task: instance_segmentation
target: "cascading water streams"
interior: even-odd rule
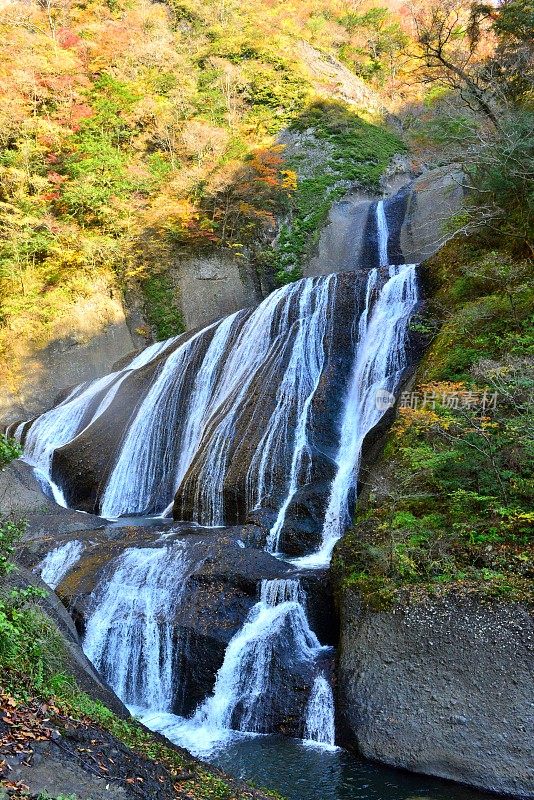
[[[299,287],[291,286],[276,291],[265,300],[246,321],[240,331],[226,363],[218,385],[215,390],[214,402],[216,422],[211,431],[199,468],[195,489],[194,520],[205,524],[222,526],[224,522],[223,484],[230,456],[230,445],[234,436],[242,404],[253,381],[264,366],[274,360],[275,364],[281,359],[276,357],[284,341],[288,339],[291,331],[290,312],[300,293],[306,293],[308,286]],[[307,285],[314,285],[310,280]]]
[[[335,743],[334,702],[332,689],[324,674],[319,674],[315,679],[307,706],[306,713],[304,736],[305,741],[315,744],[333,747]]]
[[[118,459],[108,480],[101,502],[101,515],[110,518],[133,512],[141,513],[153,510],[150,506],[154,499],[162,497],[161,503],[166,507],[168,500],[164,490],[172,467],[169,438],[174,431],[174,416],[179,412],[179,403],[187,365],[191,362],[197,348],[202,342],[202,335],[206,332],[201,330],[169,355],[139,408],[122,444]]]
[[[213,407],[213,392],[218,377],[223,367],[223,355],[228,346],[236,320],[244,314],[237,312],[225,319],[219,324],[203,360],[195,381],[192,393],[188,401],[188,411],[177,465],[173,479],[173,489],[178,486],[186,473],[197,450]],[[165,512],[167,515],[172,509],[172,502]]]
[[[387,409],[383,402],[384,394],[388,398],[397,386],[407,363],[405,342],[407,325],[417,303],[415,264],[389,268],[389,278],[371,309],[371,301],[377,282],[376,269],[369,274],[365,307],[360,319],[357,351],[342,418],[340,442],[336,459],[337,472],[332,484],[325,516],[321,546],[316,552],[292,561],[300,566],[311,568],[325,567],[329,564],[333,548],[350,522],[350,499],[356,487],[363,443],[366,436],[377,424]]]
[[[84,548],[83,542],[76,540],[72,540],[56,548],[49,552],[35,570],[40,574],[41,579],[53,589],[55,589],[80,558]]]
[[[267,509],[271,519],[267,548],[272,552],[280,551],[289,510],[297,493],[333,467],[333,459],[323,453],[339,446],[335,419],[340,416],[343,396],[338,390],[347,380],[351,358],[340,359],[335,347],[343,340],[347,356],[354,347],[358,369],[346,408],[369,394],[366,379],[373,379],[373,388],[393,388],[403,369],[391,367],[390,348],[402,347],[407,320],[415,301],[414,267],[401,267],[384,283],[383,271],[370,271],[357,340],[351,343],[346,319],[356,304],[362,305],[361,278],[356,278],[357,293],[345,276],[328,276],[300,281],[274,292],[257,309],[236,313],[188,337],[155,345],[138,356],[126,369],[74,390],[65,401],[33,422],[26,433],[25,458],[50,479],[52,461],[61,450],[59,465],[54,460],[54,472],[64,487],[65,451],[74,453],[83,438],[83,461],[76,457],[77,481],[69,483],[67,495],[74,499],[88,481],[86,505],[77,506],[113,519],[123,514],[172,513],[178,518],[211,527],[244,522],[251,511]],[[115,407],[123,395],[132,413],[123,415],[111,446],[102,447],[98,438],[107,425],[115,426]],[[132,379],[125,395],[118,390],[130,375],[154,360],[147,382]],[[332,421],[327,435],[332,441],[317,440],[317,425],[323,425],[325,402]],[[86,453],[92,449],[95,455],[84,480]],[[394,284],[403,293],[405,283],[409,286],[401,303],[393,293]],[[364,367],[375,362],[384,367],[382,376]],[[353,427],[351,420],[340,427],[346,437]],[[377,422],[380,416],[370,416],[368,428]],[[135,392],[145,392],[134,406]],[[350,481],[342,485],[352,492]]]
[[[223,663],[217,674],[213,694],[202,703],[191,718],[187,720],[168,714],[149,714],[141,718],[145,724],[162,732],[172,740],[200,755],[207,755],[231,737],[233,731],[252,733],[269,732],[268,720],[271,706],[277,702],[285,707],[286,700],[283,696],[289,688],[280,677],[279,656],[281,649],[286,654],[285,668],[289,674],[298,670],[306,670],[312,675],[319,656],[332,648],[322,646],[309,625],[304,607],[305,596],[298,580],[291,579],[262,580],[259,602],[251,609],[243,626],[228,644]],[[330,740],[333,729],[333,702],[312,713],[322,721],[310,722],[310,736],[318,743],[333,744]],[[328,684],[323,675],[320,698],[314,682],[310,704],[315,708],[327,691]]]
[[[329,318],[330,284],[335,280],[335,276],[329,276],[314,294],[312,286],[300,296],[299,327],[288,365],[278,391],[275,411],[271,419],[271,423],[261,440],[249,469],[248,482],[256,501],[256,506],[260,506],[267,491],[265,484],[269,466],[287,461],[286,450],[291,441],[289,484],[286,497],[281,506],[267,541],[267,549],[271,552],[278,551],[279,539],[288,507],[299,485],[308,482],[311,463],[308,438],[311,404],[319,383],[325,363],[325,344]],[[289,425],[294,404],[296,423],[294,436],[290,436]]]
[[[377,238],[378,262],[378,266],[381,267],[389,265],[388,249],[389,235],[385,211],[385,204],[383,199],[377,202],[376,211]]]
[[[28,427],[25,458],[50,479],[54,451],[61,449],[53,474],[69,464],[69,451],[75,453],[76,477],[67,494],[75,497],[84,474],[89,485],[87,507],[113,519],[123,514],[170,513],[182,520],[208,526],[238,525],[253,520],[263,527],[267,551],[283,558],[282,551],[308,554],[291,560],[306,569],[328,566],[333,547],[350,521],[364,440],[384,415],[408,363],[406,331],[417,302],[415,265],[387,266],[389,234],[383,201],[376,205],[379,267],[363,275],[332,275],[302,280],[277,290],[255,309],[237,312],[197,332],[150,347],[121,371],[73,390],[67,399]],[[315,745],[334,747],[334,700],[329,680],[328,653],[308,623],[304,591],[295,577],[261,581],[260,596],[228,644],[210,696],[205,697],[188,720],[172,714],[181,678],[175,667],[185,651],[173,626],[192,567],[192,548],[184,542],[128,549],[105,568],[90,600],[84,644],[86,653],[121,698],[150,726],[204,756],[236,734],[273,732],[292,708],[292,731]],[[78,558],[74,548],[49,554],[41,568],[55,586]],[[85,469],[84,461],[116,419],[120,420],[109,447]],[[273,574],[287,575],[288,567],[271,558]],[[309,531],[321,545],[310,555]],[[113,414],[122,397],[126,405],[122,414]],[[82,459],[75,451],[83,434]],[[128,376],[153,362],[146,372]],[[20,437],[26,426],[16,427]]]
[[[61,488],[56,485],[51,476],[51,464],[54,451],[80,434],[82,430],[95,421],[109,406],[115,397],[120,386],[131,372],[141,368],[157,357],[171,342],[159,342],[148,347],[136,356],[123,370],[112,373],[88,384],[83,384],[73,389],[62,402],[36,419],[31,426],[24,442],[24,460],[34,468],[40,480],[50,486],[55,501],[65,508],[66,504]],[[20,442],[24,425],[19,425],[15,431],[15,437]],[[98,400],[98,406],[93,408]]]
[[[182,542],[168,547],[131,548],[123,552],[109,567],[92,595],[83,645],[87,655],[122,700],[129,705],[164,712],[171,710],[175,687],[173,681],[173,642],[172,613],[180,602],[185,586],[185,578],[191,563]]]

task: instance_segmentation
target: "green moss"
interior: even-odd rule
[[[4,434],[0,434],[0,470],[14,459],[18,457],[22,454],[22,449],[15,439],[8,437]]]
[[[333,101],[317,101],[304,110],[290,125],[291,130],[302,131],[312,129],[316,138],[325,142],[331,154],[328,163],[317,168],[314,174],[298,180],[297,189],[292,198],[290,220],[282,226],[275,250],[276,256],[275,270],[278,284],[283,284],[301,277],[303,263],[317,245],[322,227],[325,223],[332,204],[346,193],[349,185],[353,183],[376,190],[381,176],[393,156],[405,149],[401,140],[384,127],[367,122],[341,102]],[[298,170],[298,158],[295,163],[289,162],[289,166]]]
[[[142,284],[142,288],[145,299],[145,306],[146,318],[155,331],[157,340],[164,340],[185,331],[185,325],[181,313],[175,304],[175,291],[172,286],[169,276],[165,274],[157,274],[149,277]]]

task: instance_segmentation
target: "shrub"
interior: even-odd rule
[[[22,449],[15,439],[8,437],[4,434],[0,434],[0,470],[13,460],[19,457],[22,453]]]

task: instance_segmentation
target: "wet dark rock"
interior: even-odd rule
[[[0,471],[0,515],[24,519],[27,525],[25,539],[37,539],[91,529],[106,524],[101,518],[61,507],[47,494],[35,476],[33,468],[22,461],[16,460]]]
[[[324,515],[329,496],[330,482],[321,482],[323,483],[304,487],[296,492],[287,509],[286,520],[280,539],[280,550],[289,556],[300,556],[318,548],[321,544]]]
[[[258,549],[241,546],[254,527],[249,525],[218,529],[215,536],[213,529],[189,528],[176,525],[162,529],[143,527],[110,527],[82,533],[85,549],[80,559],[57,588],[57,593],[74,619],[78,633],[83,637],[97,585],[109,579],[114,560],[129,547],[165,547],[179,542],[185,544],[191,563],[185,582],[183,599],[172,613],[175,673],[178,677],[173,706],[174,714],[189,715],[211,693],[229,641],[241,628],[249,612],[259,599],[262,580],[302,576],[302,586],[307,595],[306,608],[311,626],[323,644],[332,644],[337,629],[330,615],[334,613],[328,581],[324,574],[306,573],[299,575],[293,566]],[[273,656],[277,676],[273,696],[265,699],[265,729],[301,736],[303,708],[308,698],[314,675],[311,665],[295,670],[290,667],[292,653],[284,651],[284,635]],[[24,545],[18,556],[29,566],[36,566],[46,553],[46,541]],[[53,545],[64,543],[70,538],[64,536]]]
[[[329,570],[304,570],[298,574],[301,585],[306,594],[306,600],[305,607],[308,620],[311,628],[316,634],[321,644],[333,646],[337,646],[339,639],[339,623],[337,611],[335,607],[333,591]]]

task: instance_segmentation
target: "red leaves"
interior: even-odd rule
[[[56,34],[56,38],[61,47],[66,48],[75,47],[81,42],[81,38],[73,31],[67,28],[60,28]]]

